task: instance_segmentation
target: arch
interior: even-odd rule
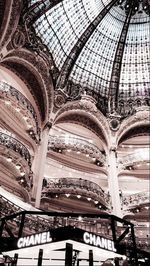
[[[12,71],[12,72],[16,73],[27,86],[33,96],[38,107],[41,115],[42,120],[48,120],[50,114],[52,110],[53,100],[54,96],[53,85],[51,77],[49,73],[47,65],[43,59],[39,56],[37,57],[36,53],[31,52],[26,49],[20,49],[19,51],[17,50],[7,55],[1,64]]]
[[[106,125],[107,125],[107,122],[104,128],[104,124],[101,124],[101,122],[96,116],[92,114],[88,114],[86,108],[84,109],[76,109],[74,104],[74,108],[67,108],[65,111],[65,108],[62,108],[58,113],[55,119],[54,124],[63,123],[71,123],[78,124],[86,128],[87,128],[94,133],[102,140],[106,147],[108,145],[109,141],[109,137],[107,134],[108,129]]]
[[[128,138],[133,136],[133,137],[138,134],[143,135],[147,135],[149,131],[149,108],[146,107],[146,108],[141,111],[138,111],[136,114],[129,117],[123,121],[117,133],[116,138],[116,142],[118,146],[123,140],[123,139],[127,137]],[[136,135],[136,130],[133,130],[135,128],[138,130]],[[144,134],[144,129],[146,130]],[[141,129],[137,129],[139,128],[141,128]],[[132,131],[133,131],[133,133],[132,135]],[[129,134],[128,132],[129,130]]]
[[[124,133],[120,138],[118,144],[118,145],[124,141],[128,139],[133,137],[146,135],[150,135],[150,128],[148,124],[143,124],[139,125],[135,125],[126,131]]]

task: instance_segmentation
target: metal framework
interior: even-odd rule
[[[5,217],[1,218],[0,223],[0,245],[1,249],[0,252],[10,250],[9,246],[12,241],[17,239],[23,236],[23,231],[25,226],[26,216],[27,215],[36,215],[54,217],[76,218],[82,215],[78,213],[61,213],[51,212],[27,211],[23,211],[21,212],[12,214]],[[130,233],[130,234],[132,245],[127,247],[126,248],[133,260],[134,257],[134,265],[138,265],[138,261],[137,250],[134,232],[134,225],[131,223],[125,220],[113,215],[105,214],[91,214],[87,213],[89,214],[83,214],[82,217],[91,218],[95,218],[108,219],[110,223],[112,234],[112,236],[117,252],[121,254],[124,254],[125,250],[124,248],[120,242]],[[10,221],[15,223],[15,221],[18,228],[18,232],[16,237],[10,228],[9,224]],[[119,223],[123,226],[125,227],[124,232],[119,234],[117,230],[117,223]],[[5,237],[3,233],[7,232],[8,237]],[[73,230],[79,230],[77,228]],[[17,221],[19,220],[20,222]]]
[[[73,67],[82,50],[89,39],[99,24],[109,11],[112,7],[117,1],[118,0],[112,0],[108,5],[104,7],[104,8],[86,29],[80,37],[74,46],[71,50],[64,63],[62,67],[60,75],[58,79],[57,85],[57,89],[58,88],[64,89],[64,88],[69,77]]]
[[[64,0],[40,0],[42,1],[37,1],[37,3],[33,4],[29,9],[25,11],[24,18],[26,25],[30,25],[29,26],[32,24],[40,17],[49,10]]]
[[[110,112],[112,113],[117,110],[118,102],[119,83],[120,79],[121,70],[122,60],[125,44],[127,34],[129,25],[133,10],[133,6],[134,0],[132,0],[132,2],[130,6],[130,8],[127,12],[127,14],[122,30],[118,43],[114,60],[111,77],[110,83],[109,94],[109,100]]]

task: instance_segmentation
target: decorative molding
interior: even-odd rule
[[[9,42],[11,37],[13,33],[17,27],[17,23],[18,24],[21,11],[22,5],[22,0],[17,0],[19,1],[13,0],[7,0],[5,4],[6,5],[7,13],[4,14],[4,20],[3,25],[1,29],[4,32],[6,25],[7,27],[4,36],[3,35],[0,31],[2,38],[2,42],[0,44],[0,50]],[[6,20],[7,18],[7,22],[6,24]]]
[[[25,35],[22,30],[21,31],[18,27],[12,36],[11,41],[13,49],[17,49],[23,47],[25,44],[26,39]]]

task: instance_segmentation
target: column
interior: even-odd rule
[[[43,130],[41,137],[41,142],[35,155],[32,167],[33,175],[34,173],[33,188],[33,192],[32,194],[35,199],[35,207],[38,208],[40,207],[41,194],[43,181],[45,165],[46,161],[47,151],[48,144],[49,132],[51,127],[51,123],[47,123]]]
[[[72,264],[72,259],[73,255],[72,257],[73,253],[73,245],[69,243],[66,243],[66,247],[65,258],[65,266],[71,266]]]
[[[112,206],[113,208],[112,213],[117,216],[121,218],[122,218],[121,204],[119,192],[118,174],[117,162],[116,153],[115,149],[111,149],[109,153],[108,160],[108,185],[111,198]]]

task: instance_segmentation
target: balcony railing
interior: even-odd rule
[[[122,198],[122,203],[124,208],[131,208],[138,205],[142,204],[146,204],[149,203],[149,195],[150,197],[149,191],[145,191],[143,192],[138,193],[131,195],[127,196]]]
[[[79,195],[85,197],[90,198],[95,201],[99,201],[104,204],[108,206],[110,203],[110,199],[109,195],[104,192],[100,186],[93,182],[79,178],[62,178],[58,179],[45,179],[45,185],[43,186],[42,195],[43,197],[46,196],[51,193],[60,194],[66,194]]]
[[[30,168],[31,166],[31,156],[27,148],[20,142],[16,139],[4,133],[0,132],[0,145],[2,145],[9,149],[10,149],[17,153],[23,158],[26,160]]]
[[[119,159],[119,163],[125,166],[128,166],[132,164],[136,164],[136,163],[138,164],[140,162],[148,162],[149,160],[149,149],[147,148],[143,149],[142,150],[140,149],[136,151],[132,154],[127,155]]]
[[[16,101],[25,108],[27,109],[27,110],[30,114],[33,119],[34,119],[36,127],[36,133],[40,139],[40,129],[38,125],[38,121],[36,113],[34,109],[34,108],[30,102],[20,91],[16,90],[16,89],[5,82],[0,81],[0,91],[1,93],[6,95],[6,96],[10,95],[11,97],[15,98]]]
[[[59,137],[54,136],[50,136],[49,138],[48,149],[61,149],[70,150],[86,154],[87,155],[90,157],[100,160],[103,163],[107,162],[106,161],[106,157],[101,151],[99,148],[89,141],[83,140],[83,139],[70,136],[57,136]]]
[[[33,217],[28,215],[26,218],[25,231],[26,234],[33,233],[37,232],[38,230],[41,231],[48,230],[51,223],[49,222],[51,221],[45,218],[41,218],[40,216]],[[6,198],[4,196],[0,195],[0,207],[1,205],[0,212],[0,216],[1,218],[14,213],[17,213],[26,210],[15,204]],[[13,219],[10,224],[15,234],[15,232],[17,233],[16,223],[18,223],[19,225],[20,221],[19,218],[16,218],[13,222]],[[32,206],[31,207],[32,209]]]

